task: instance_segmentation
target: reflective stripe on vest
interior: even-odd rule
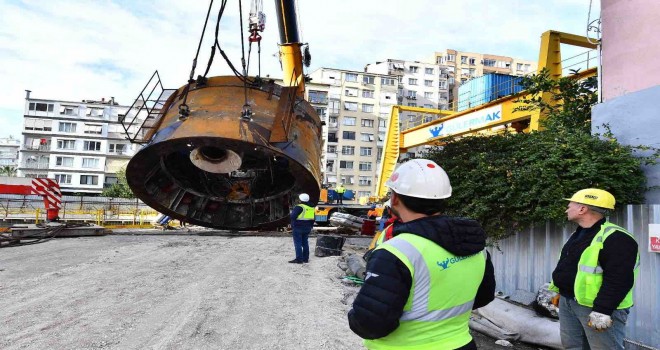
[[[603,268],[598,264],[599,254],[603,247],[604,242],[610,235],[616,231],[620,231],[635,239],[631,233],[621,227],[606,221],[601,227],[589,246],[583,251],[578,264],[578,271],[575,279],[574,290],[576,301],[581,305],[589,307],[593,307],[593,303],[601,287],[603,278]],[[630,308],[633,304],[633,287],[617,307],[617,309]],[[639,269],[639,252],[637,252],[637,259],[633,270],[635,282]]]
[[[310,206],[308,206],[304,204],[298,204],[298,206],[302,208],[302,212],[298,215],[297,220],[302,221],[306,221],[313,220],[315,219],[315,215],[314,208]]]
[[[400,320],[399,327],[385,337],[372,340],[365,340],[365,346],[369,349],[413,349],[417,350],[446,349],[454,349],[468,344],[471,340],[468,324],[475,296],[484,275],[486,258],[484,254],[477,253],[470,256],[456,256],[430,240],[413,234],[401,233],[380,245],[375,249],[384,249],[396,256],[409,269],[412,279],[411,289]]]
[[[393,224],[393,223],[389,225],[382,230],[380,236],[379,236],[375,246],[377,247],[378,246],[384,242],[386,241],[387,232],[389,229]]]

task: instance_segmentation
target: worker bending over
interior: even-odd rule
[[[625,326],[629,312],[629,308],[633,306],[633,288],[639,265],[638,245],[632,233],[606,220],[605,216],[609,210],[614,209],[615,197],[605,190],[590,188],[578,191],[570,199],[566,212],[568,220],[578,224],[576,231],[571,235],[563,247],[556,267],[552,274],[551,290],[560,293],[559,308],[560,332],[562,344],[567,350],[582,349],[624,349]]]
[[[349,326],[356,334],[365,339],[364,345],[369,349],[477,349],[469,331],[468,324],[471,310],[484,306],[494,299],[495,283],[493,266],[485,249],[486,236],[479,223],[473,220],[443,216],[444,200],[451,196],[452,190],[449,179],[444,170],[433,161],[422,159],[415,159],[402,164],[385,184],[393,191],[390,199],[392,212],[403,221],[394,227],[393,238],[384,242],[377,247],[368,262],[365,282],[355,300],[352,309],[348,314]]]

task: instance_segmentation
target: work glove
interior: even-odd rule
[[[604,331],[612,326],[613,322],[610,316],[593,311],[589,315],[589,319],[587,325],[597,331]]]

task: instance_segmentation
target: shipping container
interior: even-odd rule
[[[483,76],[474,78],[465,82],[459,86],[458,95],[458,111],[462,111],[471,108],[487,103],[500,98],[520,92],[522,88],[519,83],[523,77],[495,73],[491,73]]]

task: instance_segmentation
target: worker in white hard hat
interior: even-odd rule
[[[300,203],[293,207],[293,209],[290,215],[295,252],[295,259],[289,261],[289,263],[293,263],[300,264],[309,262],[309,249],[308,238],[314,224],[315,214],[314,205],[310,201],[310,197],[307,193],[302,193],[298,196]]]
[[[630,308],[633,304],[633,288],[639,267],[639,249],[634,235],[625,229],[608,221],[606,215],[615,207],[615,197],[604,189],[588,188],[576,192],[568,201],[566,212],[568,220],[579,225],[563,246],[557,265],[552,274],[551,290],[559,293],[559,310],[560,330],[562,345],[567,349],[624,349],[625,327]]]
[[[356,334],[365,339],[364,345],[369,349],[477,349],[469,331],[468,324],[472,309],[486,305],[494,299],[495,283],[493,266],[485,249],[486,235],[479,223],[473,220],[442,215],[446,199],[452,195],[452,189],[448,176],[440,166],[431,160],[416,159],[404,163],[396,169],[386,184],[392,191],[390,200],[392,211],[402,222],[394,226],[393,237],[377,246],[368,262],[364,284],[355,299],[352,310],[348,314],[349,326]]]

